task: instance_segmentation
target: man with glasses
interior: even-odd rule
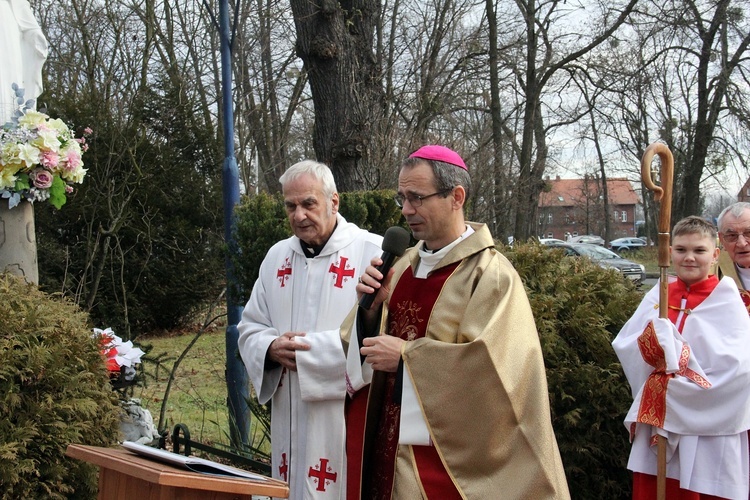
[[[377,294],[370,309],[355,308],[342,326],[342,338],[347,354],[347,389],[352,398],[347,408],[348,498],[388,499],[437,498],[570,498],[551,422],[546,377],[539,339],[524,286],[509,261],[497,251],[487,225],[465,222],[463,210],[470,193],[470,176],[462,157],[444,146],[430,145],[416,151],[401,164],[396,199],[415,238],[419,240],[384,276],[377,268],[383,260],[376,256],[360,278],[357,292]]]
[[[750,312],[750,293],[747,289],[750,285],[750,203],[744,202],[739,202],[725,208],[719,216],[717,222],[719,233],[719,238],[725,251],[719,255],[719,277],[724,276],[731,277],[736,283],[740,291],[743,301]]]

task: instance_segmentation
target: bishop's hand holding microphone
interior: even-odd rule
[[[386,278],[396,258],[403,255],[410,242],[410,233],[404,228],[397,226],[392,226],[386,230],[382,244],[383,253],[381,257],[382,263],[375,268],[382,274],[382,279],[377,279],[371,275],[365,274],[380,283]],[[360,278],[360,283],[374,289],[373,292],[363,294],[359,302],[360,307],[366,310],[369,310],[379,290]]]
[[[393,226],[386,231],[382,244],[383,253],[381,257],[382,263],[374,268],[372,263],[361,277],[358,287],[364,293],[361,297],[359,303],[360,310],[357,319],[358,325],[357,329],[358,344],[360,348],[360,359],[362,363],[368,362],[374,370],[396,372],[400,364],[402,339],[388,335],[378,335],[378,315],[376,311],[370,310],[377,295],[380,291],[382,285],[386,280],[396,258],[403,255],[410,241],[410,233],[401,227]],[[369,290],[362,290],[362,285]]]

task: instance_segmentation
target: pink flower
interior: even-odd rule
[[[66,184],[65,186],[65,190],[66,194],[69,194],[73,192],[74,190],[75,189],[71,186]]]
[[[57,167],[59,162],[59,154],[54,151],[43,151],[42,154],[41,163],[44,167],[51,168]]]
[[[82,166],[82,162],[81,157],[79,152],[73,151],[68,151],[66,155],[67,164],[64,168],[68,171],[73,171]]]
[[[89,147],[89,146],[86,141],[86,137],[81,137],[79,138],[73,139],[80,144],[80,149],[81,147],[82,152],[84,152],[88,151]]]
[[[86,135],[90,135],[94,132],[93,131],[90,127],[86,127],[84,130],[84,134]]]
[[[29,175],[29,176],[33,182],[35,187],[39,189],[48,189],[52,185],[53,179],[53,175],[48,171],[42,168],[35,168]]]

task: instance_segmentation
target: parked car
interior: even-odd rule
[[[576,236],[572,238],[568,243],[581,243],[598,245],[603,247],[605,243],[604,239],[599,236],[595,235],[579,235],[581,236]]]
[[[559,239],[553,238],[541,238],[540,237],[539,242],[544,245],[552,245],[565,244],[565,241]]]
[[[623,237],[625,238],[620,238],[610,241],[609,248],[616,252],[621,252],[633,250],[647,246],[645,240],[635,237]]]
[[[599,265],[604,268],[613,268],[623,274],[623,276],[637,284],[641,284],[645,279],[645,267],[642,265],[623,258],[614,252],[599,245],[579,243],[568,243],[559,245],[550,245],[550,248],[562,248],[567,256],[581,256],[590,258]]]

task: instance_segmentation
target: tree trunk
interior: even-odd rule
[[[380,72],[373,51],[374,26],[379,17],[380,5],[378,0],[355,0],[351,2],[338,2],[334,0],[320,0],[320,4],[307,0],[291,0],[297,34],[296,49],[307,71],[315,110],[315,126],[313,144],[318,160],[331,166],[339,191],[363,190],[375,172],[369,156],[374,133],[373,126],[377,121],[374,115],[379,110],[383,92],[380,82]]]
[[[750,34],[746,34],[737,47],[733,54],[729,54],[724,38],[729,15],[728,10],[732,0],[721,0],[715,4],[716,8],[709,23],[705,24],[698,6],[693,2],[689,2],[689,11],[693,13],[701,41],[701,50],[698,58],[697,81],[697,112],[695,124],[695,138],[690,156],[686,159],[681,192],[675,200],[673,211],[673,221],[689,215],[699,214],[701,210],[700,183],[716,128],[734,69],[738,66],[750,44]],[[718,54],[721,72],[713,78],[709,78],[709,69],[718,62],[712,59]]]
[[[503,122],[501,110],[499,73],[498,69],[499,61],[497,34],[497,20],[494,3],[495,0],[485,0],[489,32],[489,66],[490,88],[490,111],[492,131],[493,159],[493,179],[492,196],[493,202],[490,207],[491,213],[491,219],[489,223],[492,234],[497,236],[506,232],[505,218],[499,216],[497,209],[499,202],[500,189],[505,185],[506,181],[503,169],[503,163],[502,132]]]

